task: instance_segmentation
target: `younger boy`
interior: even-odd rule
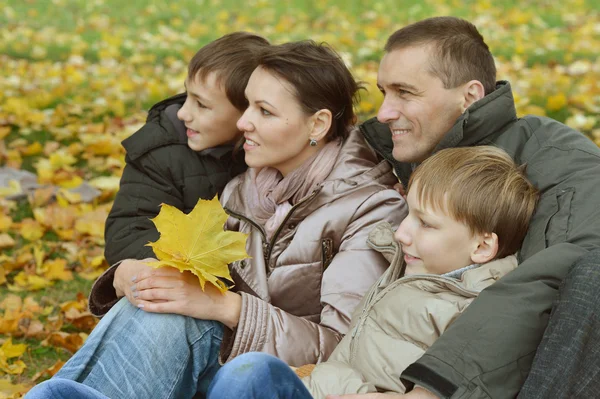
[[[365,296],[353,316],[350,330],[327,361],[316,366],[310,375],[301,381],[281,361],[263,354],[249,354],[241,356],[219,371],[209,391],[209,398],[244,398],[272,396],[282,398],[323,398],[327,395],[378,392],[405,392],[406,388],[400,378],[402,371],[421,356],[451,324],[480,292],[517,266],[515,255],[525,235],[538,198],[537,191],[511,159],[502,149],[486,146],[447,149],[439,152],[422,163],[412,175],[408,187],[409,214],[394,234],[389,224],[381,223],[369,235],[369,245],[390,261],[390,267]]]

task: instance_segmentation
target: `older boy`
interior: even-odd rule
[[[319,364],[302,382],[280,361],[262,354],[248,354],[235,359],[218,373],[209,390],[209,398],[234,398],[267,397],[290,398],[322,398],[330,394],[381,392],[405,393],[405,387],[400,378],[402,371],[421,357],[426,349],[439,337],[481,291],[516,267],[516,259],[513,255],[520,247],[538,198],[538,192],[505,152],[495,147],[482,146],[443,150],[423,162],[412,175],[408,187],[409,214],[395,233],[387,223],[378,224],[368,237],[370,246],[391,261],[391,266],[367,294],[353,316],[351,328],[327,362]]]

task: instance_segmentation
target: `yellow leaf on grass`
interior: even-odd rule
[[[21,395],[30,389],[30,388],[22,384],[14,384],[8,379],[0,379],[0,399],[8,398],[21,397]]]
[[[56,259],[47,261],[44,265],[47,270],[45,277],[50,280],[57,280],[68,281],[73,280],[73,275],[70,270],[66,270],[67,262],[65,259]]]
[[[15,245],[15,241],[14,240],[11,236],[6,233],[1,233],[0,236],[0,249],[13,247]]]
[[[12,338],[8,338],[3,344],[0,348],[0,357],[8,359],[21,356],[25,352],[27,348],[26,344],[12,344]]]
[[[12,226],[13,222],[10,216],[6,215],[0,214],[0,232],[5,232]]]
[[[45,229],[40,223],[35,220],[30,218],[26,218],[21,222],[20,231],[21,236],[26,239],[30,241],[34,241],[38,240],[44,235]]]
[[[23,191],[22,190],[20,183],[16,180],[9,180],[8,185],[9,183],[8,187],[0,187],[0,197],[4,197],[19,194]]]
[[[160,238],[156,242],[147,244],[152,247],[159,261],[149,263],[151,267],[171,266],[183,271],[188,270],[197,276],[203,289],[206,282],[211,283],[222,292],[227,291],[227,285],[218,278],[224,278],[232,281],[228,267],[228,263],[248,258],[245,248],[247,235],[239,232],[224,231],[223,227],[228,217],[216,197],[211,201],[199,200],[193,210],[187,215],[176,208],[165,204],[161,205],[160,213],[152,220],[160,234]]]

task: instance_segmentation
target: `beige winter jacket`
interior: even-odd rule
[[[353,316],[350,331],[335,350],[328,361],[317,365],[310,376],[302,379],[315,398],[323,398],[329,394],[388,392],[405,393],[405,388],[399,377],[405,368],[420,358],[428,347],[442,334],[480,292],[517,266],[516,258],[512,256],[484,264],[477,268],[465,271],[459,280],[437,275],[414,275],[398,278],[403,263],[402,254],[393,238],[393,228],[385,222],[376,226],[369,236],[369,245],[386,256],[392,265],[368,292]],[[492,313],[483,317],[495,317]]]
[[[382,274],[390,263],[380,254],[367,246],[368,233],[377,222],[384,220],[397,227],[408,212],[403,198],[391,187],[397,182],[386,162],[379,163],[375,154],[357,131],[353,131],[345,142],[332,172],[317,190],[306,199],[295,204],[269,243],[265,243],[264,229],[248,218],[250,214],[244,196],[244,185],[250,184],[249,173],[238,176],[227,185],[220,200],[230,215],[226,228],[248,233],[247,250],[251,258],[233,264],[231,269],[236,289],[242,296],[242,307],[238,327],[233,331],[226,329],[221,350],[220,362],[224,363],[243,353],[257,351],[273,354],[293,366],[321,362],[329,356],[348,329],[352,313],[368,289]]]

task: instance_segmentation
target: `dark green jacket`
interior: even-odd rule
[[[199,198],[210,199],[222,191],[225,186],[232,178],[246,169],[243,153],[232,155],[232,147],[219,147],[199,152],[194,151],[188,147],[185,124],[177,119],[176,113],[185,101],[186,95],[181,94],[165,100],[153,106],[149,112],[146,124],[122,143],[126,151],[126,163],[120,183],[120,187],[106,222],[105,231],[105,256],[110,265],[127,258],[142,259],[155,256],[151,248],[146,246],[148,242],[157,240],[159,235],[151,219],[159,213],[161,203],[172,205],[186,213],[190,212],[196,204]],[[95,315],[103,315],[116,301],[112,284],[115,268],[113,267],[97,280],[90,296],[90,307]],[[102,293],[112,293],[108,298]]]
[[[496,90],[467,109],[434,151],[452,147],[480,145],[495,145],[507,151],[518,164],[527,164],[527,177],[541,191],[541,197],[519,255],[520,266],[495,284],[483,291],[464,313],[417,362],[408,367],[401,375],[408,385],[418,384],[445,398],[511,398],[517,395],[528,374],[537,347],[542,338],[559,285],[575,261],[589,250],[600,247],[600,149],[582,134],[552,119],[534,116],[517,118],[509,82],[499,82]],[[393,160],[391,134],[388,127],[372,119],[360,126],[369,143],[385,158],[393,164],[397,174],[405,186],[415,166]]]

